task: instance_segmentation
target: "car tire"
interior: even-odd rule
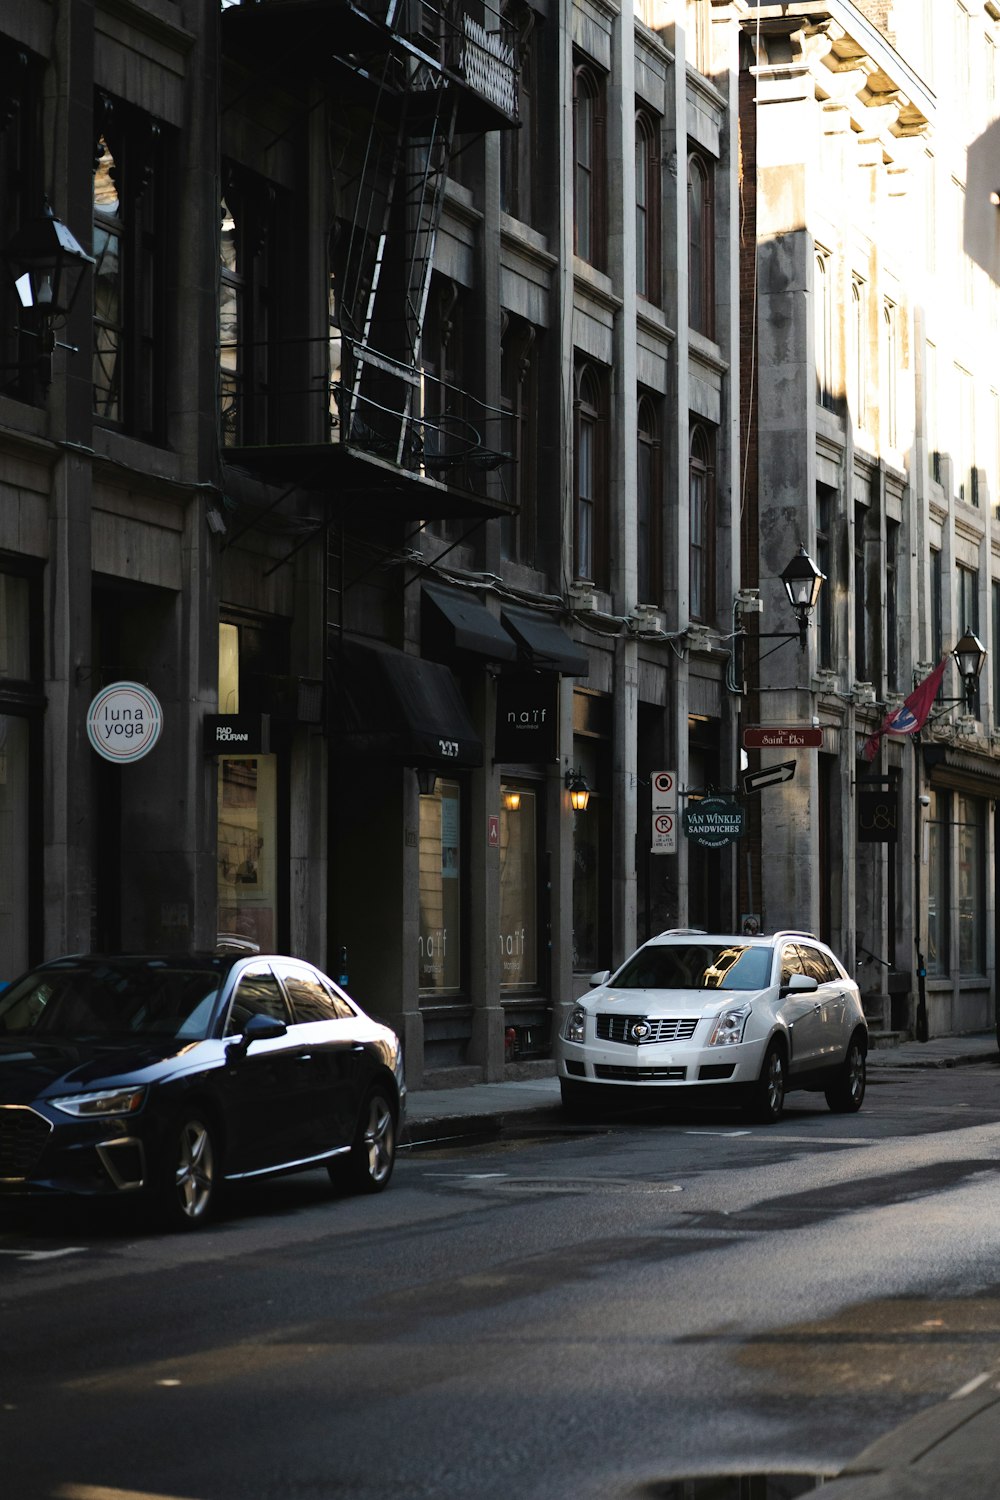
[[[215,1130],[203,1112],[192,1111],[177,1118],[168,1131],[162,1161],[157,1198],[158,1214],[168,1227],[189,1230],[199,1227],[210,1219],[217,1208],[222,1180],[221,1153]]]
[[[830,1111],[837,1113],[850,1113],[859,1111],[864,1100],[866,1088],[866,1056],[864,1046],[857,1036],[850,1042],[845,1060],[838,1070],[836,1082],[824,1092]]]
[[[358,1117],[353,1141],[348,1155],[333,1162],[327,1167],[332,1185],[340,1192],[375,1193],[383,1191],[388,1185],[395,1164],[397,1133],[397,1111],[388,1089],[376,1085],[366,1095]]]
[[[758,1080],[752,1087],[746,1110],[749,1116],[758,1123],[773,1124],[780,1120],[783,1112],[786,1087],[786,1063],[784,1049],[778,1041],[772,1041],[766,1051]]]

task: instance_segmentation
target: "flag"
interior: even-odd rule
[[[948,658],[944,657],[930,675],[917,685],[901,705],[886,716],[881,725],[865,742],[863,753],[868,762],[873,760],[879,748],[880,741],[883,734],[912,734],[918,732],[926,721],[941,684]]]

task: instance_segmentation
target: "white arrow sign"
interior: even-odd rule
[[[756,771],[744,773],[742,777],[743,791],[747,794],[758,791],[767,786],[778,784],[793,779],[797,762],[793,761],[776,764]]]

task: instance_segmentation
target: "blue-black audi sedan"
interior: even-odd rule
[[[0,1197],[11,1194],[142,1195],[177,1226],[193,1228],[209,1218],[225,1182],[324,1167],[339,1189],[378,1193],[390,1180],[405,1103],[401,1044],[396,1034],[366,1013],[325,974],[300,959],[266,954],[73,955],[50,961],[11,983],[0,995]]]

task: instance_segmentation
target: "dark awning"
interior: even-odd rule
[[[513,639],[482,603],[469,595],[426,583],[422,589],[422,640],[424,648],[436,655],[447,656],[457,652],[473,655],[496,662],[513,661],[517,656],[517,647]]]
[[[523,659],[536,669],[553,671],[565,676],[586,677],[590,671],[586,651],[572,639],[554,619],[520,607],[504,605],[501,612],[502,623],[517,642]]]
[[[330,737],[333,754],[342,758],[363,759],[376,763],[441,768],[469,768],[483,765],[483,748],[451,671],[446,666],[389,648],[384,649],[348,640],[334,653],[331,671]]]

